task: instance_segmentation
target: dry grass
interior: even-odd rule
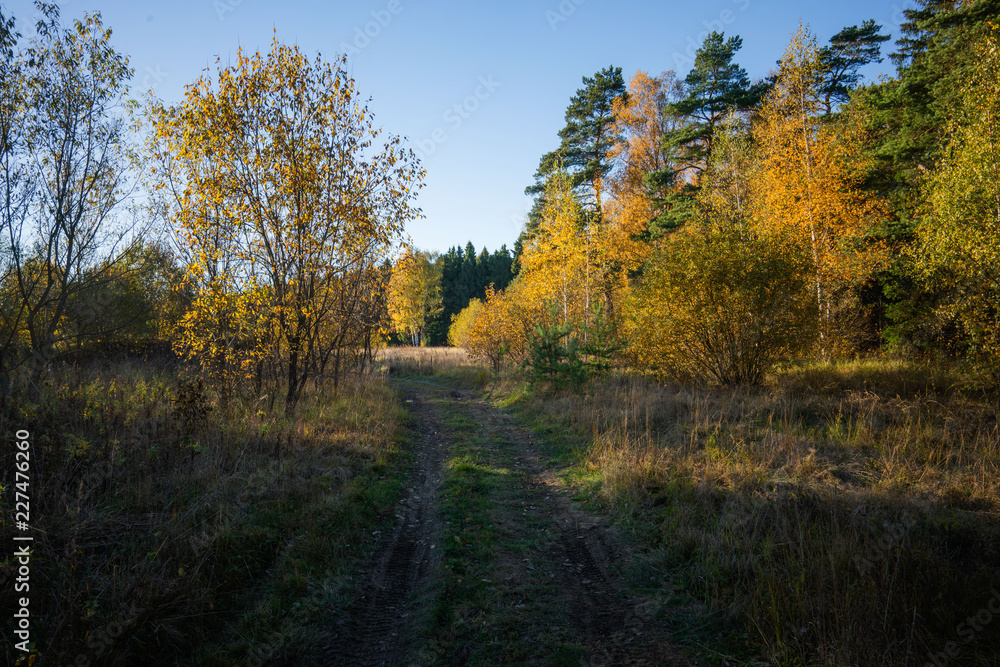
[[[873,360],[795,365],[776,374],[768,388],[744,389],[660,385],[642,377],[618,375],[592,384],[584,394],[532,394],[516,376],[505,381],[502,400],[572,453],[570,477],[597,490],[646,543],[654,563],[673,583],[744,626],[767,657],[781,664],[864,665],[932,664],[955,641],[960,653],[947,664],[990,664],[1000,652],[1000,627],[985,626],[974,632],[959,624],[985,607],[1000,577],[1000,438],[996,398],[971,390],[958,374],[903,361]]]
[[[535,394],[514,375],[497,384],[459,350],[390,349],[378,356],[383,374],[442,375],[463,386],[489,387],[567,455],[568,478],[599,493],[646,547],[650,569],[747,632],[758,649],[778,664],[867,665],[931,664],[951,648],[948,664],[993,664],[1000,653],[1000,618],[979,626],[961,625],[985,608],[999,579],[1000,437],[996,397],[975,392],[957,374],[904,362],[884,361],[797,365],[780,371],[768,387],[753,390],[660,385],[639,376],[613,376],[592,384],[584,394]],[[338,396],[306,396],[292,424],[264,412],[263,400],[234,402],[226,412],[192,388],[179,405],[175,369],[124,362],[58,374],[42,392],[15,402],[1,429],[31,431],[36,463],[31,491],[33,521],[42,538],[32,565],[35,633],[46,664],[69,664],[82,654],[94,665],[167,664],[253,665],[325,642],[321,629],[350,596],[354,571],[402,480],[399,399],[384,377],[346,384]],[[3,541],[10,543],[12,507],[5,489]],[[12,608],[12,587],[4,587],[3,605]],[[13,449],[6,448],[2,460],[10,470]]]
[[[380,372],[390,375],[431,376],[444,376],[465,387],[483,388],[491,379],[486,370],[474,365],[464,348],[438,347],[431,348],[411,347],[393,347],[380,350],[376,358]]]
[[[750,622],[770,657],[784,664],[889,665],[919,663],[958,639],[955,625],[985,604],[975,593],[989,590],[1000,554],[996,521],[1000,507],[1000,440],[993,404],[959,392],[938,393],[936,379],[911,377],[912,368],[872,363],[809,367],[786,372],[766,391],[665,387],[626,377],[596,385],[588,395],[556,398],[543,407],[550,419],[565,419],[579,432],[596,433],[583,464],[600,478],[603,495],[642,523],[658,525],[663,560],[711,602]],[[965,660],[994,655],[996,641],[984,632],[965,651]]]
[[[267,399],[232,401],[226,411],[191,384],[180,403],[174,367],[154,367],[135,361],[96,365],[81,371],[66,368],[43,387],[44,396],[22,395],[4,420],[3,431],[30,430],[34,447],[32,517],[38,539],[33,560],[32,609],[37,652],[46,664],[70,664],[82,654],[92,664],[126,665],[187,663],[195,651],[197,664],[261,664],[295,642],[297,650],[323,639],[307,628],[350,586],[346,573],[399,490],[398,442],[402,417],[397,396],[382,378],[348,383],[337,396],[312,394],[305,398],[293,423],[265,412]],[[11,587],[3,588],[4,608],[10,608]],[[9,517],[5,516],[3,542],[9,543]]]

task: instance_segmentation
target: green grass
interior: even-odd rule
[[[502,430],[473,420],[465,402],[451,400],[439,390],[433,404],[444,420],[447,438],[451,445],[446,464],[441,509],[446,523],[442,540],[443,568],[432,637],[421,650],[424,660],[437,664],[518,664],[530,659],[533,664],[578,664],[585,651],[576,638],[566,609],[559,601],[558,578],[549,570],[544,554],[559,534],[553,519],[541,507],[539,491],[529,486],[530,475],[517,455],[516,446],[504,438]]]

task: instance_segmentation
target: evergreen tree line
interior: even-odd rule
[[[451,248],[438,259],[441,266],[441,311],[429,322],[427,338],[430,345],[442,345],[447,343],[447,333],[453,317],[466,307],[472,299],[484,299],[488,286],[493,285],[496,290],[504,290],[515,276],[516,268],[513,257],[506,245],[491,253],[484,247],[477,253],[474,243],[468,242],[464,248],[457,246]]]

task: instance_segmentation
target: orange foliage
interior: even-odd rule
[[[815,39],[801,26],[781,60],[776,85],[763,103],[754,131],[758,162],[756,227],[759,231],[790,234],[811,250],[815,267],[814,286],[820,310],[821,333],[830,325],[834,291],[877,267],[883,255],[872,248],[863,248],[864,238],[872,219],[882,214],[879,202],[860,190],[861,152],[851,127],[821,121],[822,106],[819,92],[822,80]]]
[[[667,168],[662,146],[663,137],[676,127],[677,120],[668,110],[668,105],[680,95],[681,83],[672,70],[653,77],[639,70],[630,80],[628,100],[615,99],[616,132],[626,139],[614,147],[611,154],[614,170],[608,182],[608,191],[611,198],[605,206],[606,221],[599,231],[598,245],[603,265],[609,267],[612,273],[608,278],[609,288],[618,293],[627,286],[627,275],[641,266],[649,255],[649,245],[639,239],[648,231],[649,221],[655,216],[648,188],[643,183],[644,175]]]

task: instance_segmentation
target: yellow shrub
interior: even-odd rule
[[[470,356],[488,362],[497,373],[505,363],[520,363],[527,354],[531,331],[544,315],[541,305],[524,298],[522,281],[516,280],[503,292],[495,292],[491,285],[487,290],[486,299],[469,329],[468,350]]]
[[[457,314],[452,316],[452,321],[448,333],[448,344],[454,347],[468,347],[471,328],[483,307],[483,302],[478,299],[472,299],[469,303],[467,307]]]
[[[751,384],[761,382],[775,362],[812,344],[815,338],[816,306],[809,279],[811,267],[807,254],[793,244],[774,238],[757,236],[693,224],[671,236],[647,265],[645,274],[624,306],[623,338],[629,342],[628,352],[634,366],[676,379],[718,382],[724,384]]]

